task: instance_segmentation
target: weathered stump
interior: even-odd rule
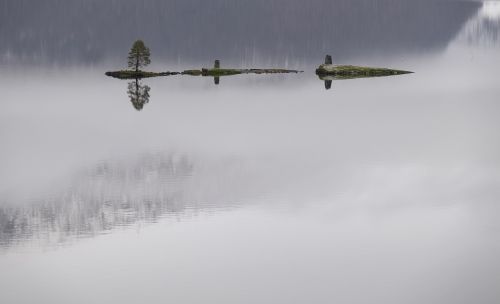
[[[333,64],[332,61],[332,56],[330,55],[326,55],[325,58],[325,64],[331,64],[329,65]]]

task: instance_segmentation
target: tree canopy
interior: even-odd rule
[[[149,48],[145,46],[144,42],[142,40],[138,40],[136,41],[135,41],[128,55],[128,67],[131,68],[135,69],[135,71],[139,71],[140,68],[148,65],[151,63],[150,56],[150,52]]]

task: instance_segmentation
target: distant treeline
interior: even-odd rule
[[[189,62],[210,62],[214,58],[223,58],[228,63],[260,64],[273,63],[290,67],[303,61],[315,61],[330,52],[339,60],[370,54],[393,52],[410,52],[443,48],[454,37],[466,20],[478,10],[480,4],[468,2],[390,0],[168,0],[0,0],[0,63],[13,62],[32,63],[36,62],[64,64],[81,63],[97,63],[116,57],[121,59],[132,42],[138,38],[144,39],[154,51],[154,59]]]

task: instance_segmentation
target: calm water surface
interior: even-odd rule
[[[136,29],[130,24],[114,25],[98,18],[82,31],[83,23],[56,16],[42,25],[25,6],[35,1],[1,1],[0,54],[2,95],[0,117],[0,303],[472,303],[500,303],[500,204],[500,80],[500,3],[423,1],[313,1],[309,3],[272,1],[267,9],[261,1],[232,4],[214,0],[212,15],[225,17],[215,23],[180,26],[182,19],[152,19]],[[141,80],[138,84],[150,97],[130,100],[129,82],[104,77],[104,71],[123,67],[128,47],[138,34],[152,46],[153,70],[179,70],[211,65],[213,59],[221,59],[222,65],[238,67],[286,67],[302,69],[305,73],[284,75],[242,75],[222,78],[218,86],[210,78],[179,76]],[[416,73],[395,77],[334,81],[330,90],[313,72],[327,52],[343,63],[402,68]],[[139,8],[131,1],[102,3],[102,11],[136,11],[135,17],[170,10],[191,18],[203,4],[193,1],[150,2]],[[59,6],[54,13],[39,10],[41,17],[95,13],[95,4],[75,0]],[[264,12],[276,18],[251,28],[251,18]],[[100,25],[112,42],[98,35]],[[170,23],[164,34],[153,29]],[[324,9],[341,16],[332,21]],[[240,21],[235,16],[246,11]]]

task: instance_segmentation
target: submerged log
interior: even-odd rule
[[[114,71],[106,72],[105,75],[111,77],[121,79],[137,79],[154,77],[165,76],[176,75],[181,73],[177,72],[156,72],[136,71],[126,70],[122,70],[120,71]]]

